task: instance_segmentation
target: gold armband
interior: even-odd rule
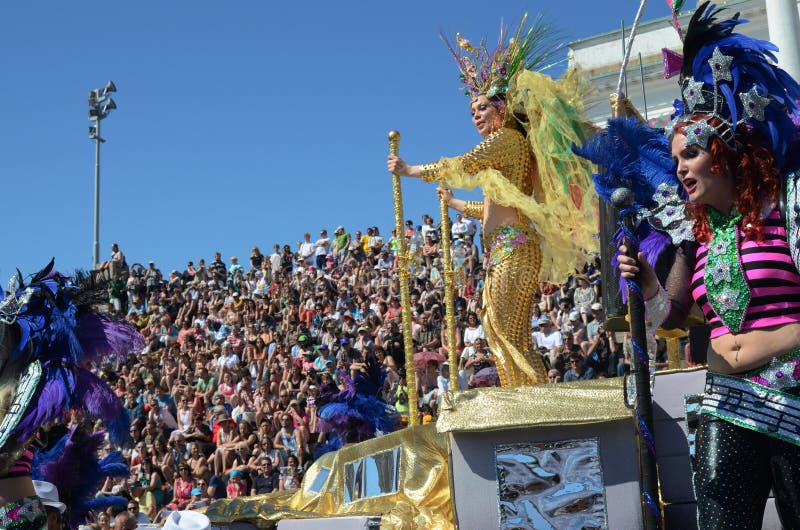
[[[465,216],[481,220],[483,219],[483,214],[484,202],[480,201],[466,201],[462,212]]]
[[[427,163],[419,166],[422,180],[426,182],[434,182],[438,180],[439,163]]]

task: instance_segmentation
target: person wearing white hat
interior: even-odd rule
[[[585,339],[586,331],[585,326],[578,311],[572,311],[569,315],[568,321],[563,326],[562,332],[566,334],[570,334],[574,340],[575,344],[580,344],[581,341]]]
[[[447,360],[440,365],[439,373],[437,376],[437,387],[434,396],[435,399],[432,399],[431,402],[436,404],[435,408],[437,411],[442,399],[442,394],[450,390],[450,366]]]
[[[539,325],[540,331],[535,336],[536,344],[540,351],[541,352],[547,352],[551,350],[558,349],[562,346],[563,341],[560,333],[553,324],[552,320],[546,316],[542,316],[539,320]]]
[[[47,530],[61,530],[62,526],[61,516],[66,511],[66,505],[60,501],[59,492],[55,485],[47,481],[33,480],[34,488],[42,503],[44,505],[47,517]]]
[[[542,315],[538,321],[539,327],[539,331],[533,333],[533,339],[539,353],[543,356],[547,358],[547,363],[551,369],[555,367],[559,364],[559,353],[563,346],[563,339],[561,334],[548,316]]]
[[[207,516],[198,512],[187,510],[182,511],[174,511],[168,516],[163,526],[163,530],[209,530],[211,525],[210,520]]]
[[[438,393],[440,394],[450,390],[449,372],[450,366],[448,361],[444,361],[440,366],[439,374],[437,377],[437,385]]]
[[[590,344],[596,342],[599,329],[603,328],[604,325],[603,310],[602,304],[595,302],[597,303],[592,304],[591,309],[592,320],[586,325],[586,338]]]

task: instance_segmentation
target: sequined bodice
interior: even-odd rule
[[[477,146],[465,154],[458,157],[462,163],[464,171],[470,174],[475,174],[485,169],[497,169],[507,179],[525,194],[530,195],[534,193],[534,185],[536,173],[534,161],[527,140],[521,132],[511,128],[502,128],[488,136]],[[421,165],[422,178],[429,182],[438,180],[439,162]]]

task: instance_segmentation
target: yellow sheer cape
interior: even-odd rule
[[[474,175],[466,173],[459,158],[445,158],[439,161],[439,179],[453,187],[470,190],[479,187],[493,202],[515,208],[530,219],[540,236],[542,248],[542,267],[540,271],[540,281],[548,280],[562,282],[586,261],[588,252],[597,252],[599,248],[598,229],[598,203],[591,177],[593,166],[586,160],[572,153],[571,145],[583,143],[588,125],[582,114],[582,97],[585,93],[577,71],[571,69],[559,81],[533,71],[523,71],[513,79],[508,92],[508,116],[524,114],[528,122],[523,124],[536,164],[543,194],[536,198],[525,194],[495,169],[486,169]]]

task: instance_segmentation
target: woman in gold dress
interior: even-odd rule
[[[553,50],[547,30],[540,19],[523,35],[524,18],[512,40],[505,39],[501,27],[500,47],[491,53],[482,44],[477,49],[457,34],[460,51],[450,47],[459,65],[470,101],[472,121],[484,141],[463,156],[422,165],[409,165],[397,156],[389,155],[388,168],[393,173],[439,183],[438,193],[452,209],[481,221],[484,247],[489,263],[483,295],[482,323],[496,363],[501,386],[512,386],[547,383],[547,370],[532,342],[531,323],[535,294],[541,277],[561,280],[586,259],[586,252],[596,245],[591,236],[596,232],[589,167],[572,155],[569,147],[583,138],[584,126],[576,105],[580,100],[576,73],[571,71],[559,82],[531,70],[546,63]],[[484,202],[465,201],[454,198],[448,187],[471,188],[482,187]]]

